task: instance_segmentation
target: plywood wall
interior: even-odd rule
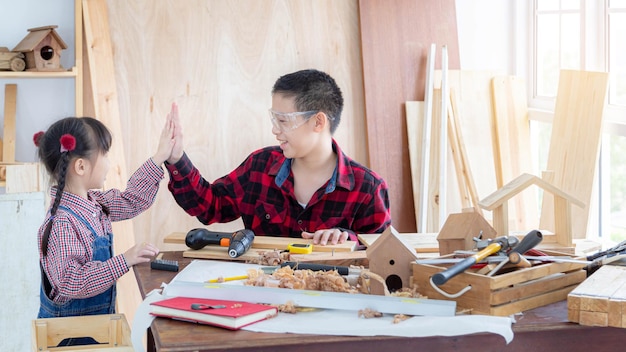
[[[215,1],[199,0],[172,1],[132,0],[108,0],[110,22],[123,135],[113,138],[123,138],[129,174],[155,152],[159,134],[172,101],[179,104],[184,132],[185,150],[206,178],[211,181],[231,171],[254,149],[275,144],[267,111],[271,103],[270,89],[279,75],[307,68],[315,68],[331,73],[343,91],[345,103],[341,124],[335,136],[345,152],[367,165],[367,153],[358,11],[357,0],[294,1],[282,0]],[[150,240],[165,249],[181,248],[162,244],[162,239],[171,232],[185,231],[203,225],[179,209],[166,187],[167,175],[154,206],[134,220],[136,241]],[[216,230],[235,230],[243,226],[238,222],[210,227]]]

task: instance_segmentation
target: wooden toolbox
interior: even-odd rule
[[[610,265],[605,265],[600,268],[573,290],[569,294],[567,299],[568,313],[568,319],[581,325],[594,326],[608,326],[622,328],[626,328],[626,267]]]
[[[32,352],[53,351],[92,352],[90,351],[133,352],[134,350],[131,340],[130,328],[124,314],[111,314],[109,315],[98,315],[54,318],[40,319],[33,320],[32,327]],[[96,344],[78,346],[56,347],[62,340],[75,337],[90,337],[99,342]]]
[[[439,299],[456,300],[458,309],[467,309],[472,314],[482,314],[498,316],[506,316],[566,299],[569,292],[586,279],[586,271],[581,269],[586,265],[579,263],[546,263],[527,268],[519,268],[507,273],[490,276],[474,273],[469,270],[454,277],[438,288],[450,294],[455,294],[471,284],[471,289],[457,298],[448,298],[438,292],[431,286],[430,279],[433,275],[446,269],[449,265],[433,265],[412,263],[413,283],[418,285],[418,291],[431,299]],[[560,254],[546,253],[553,256]]]

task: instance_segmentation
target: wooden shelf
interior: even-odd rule
[[[78,70],[74,66],[71,70],[65,71],[55,71],[47,72],[43,71],[31,72],[24,71],[22,72],[4,71],[0,71],[0,78],[44,78],[73,78],[77,77]]]

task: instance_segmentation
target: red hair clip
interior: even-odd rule
[[[74,150],[76,146],[76,141],[75,137],[70,134],[65,134],[61,136],[60,141],[61,146],[60,151],[61,153],[66,152],[70,152]]]
[[[40,132],[36,132],[33,136],[33,141],[36,147],[39,147],[40,142],[42,137],[44,133],[43,131],[38,131]]]

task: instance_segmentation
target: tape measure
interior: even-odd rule
[[[289,252],[295,254],[308,254],[312,253],[313,247],[311,244],[307,243],[291,243],[293,244],[289,244],[287,248],[288,248]]]

